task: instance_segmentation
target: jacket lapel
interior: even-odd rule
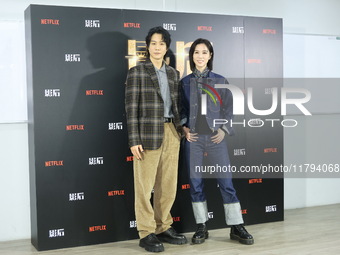
[[[160,86],[159,85],[158,78],[156,73],[155,68],[151,61],[148,58],[145,62],[145,67],[150,76],[150,78],[152,82],[156,89],[157,93],[161,96]]]
[[[168,79],[168,82],[170,93],[172,100],[176,100],[172,97],[176,94],[174,90],[174,80],[175,82],[174,72],[172,71],[171,70],[169,66],[167,64],[165,67]]]

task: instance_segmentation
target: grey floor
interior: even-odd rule
[[[234,255],[239,254],[265,255],[274,254],[287,255],[296,254],[300,255],[305,254],[329,254],[333,255],[340,254],[340,204],[289,210],[285,210],[285,220],[282,222],[269,223],[247,226],[247,230],[254,236],[255,241],[255,245],[243,245],[229,239],[229,229],[222,229],[209,231],[210,235],[209,239],[203,244],[199,245],[194,245],[188,244],[180,246],[165,244],[165,252],[156,254],[211,254],[215,255],[226,254]],[[116,255],[123,254],[155,254],[147,252],[138,246],[138,240],[133,240],[96,245],[72,248],[38,252],[30,243],[30,239],[13,241],[0,242],[0,255],[51,255],[72,254],[93,255],[112,254]],[[189,241],[193,233],[185,233]]]

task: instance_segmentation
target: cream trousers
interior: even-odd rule
[[[173,221],[170,211],[174,202],[176,195],[177,186],[178,166],[180,139],[173,123],[164,123],[164,135],[161,147],[156,150],[144,150],[142,160],[134,159],[134,178],[135,200],[135,213],[139,237],[143,238],[152,233],[158,234],[163,232],[170,228]],[[150,200],[153,191],[153,207]]]

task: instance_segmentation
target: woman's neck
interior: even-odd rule
[[[196,68],[200,73],[205,72],[203,71],[207,68],[206,67],[198,68],[196,66]]]

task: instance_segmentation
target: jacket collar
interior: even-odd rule
[[[161,95],[160,87],[159,84],[158,79],[155,68],[153,64],[150,59],[146,59],[144,63],[145,63],[145,67],[150,76],[151,79],[159,95]],[[175,81],[174,73],[168,65],[163,61],[164,66],[165,64],[165,69],[167,74],[169,87],[170,91],[170,94],[173,95],[174,89],[174,79]]]
[[[215,73],[214,73],[211,71],[209,71],[207,78],[215,78]],[[189,77],[191,78],[195,78],[194,74],[192,72]]]

